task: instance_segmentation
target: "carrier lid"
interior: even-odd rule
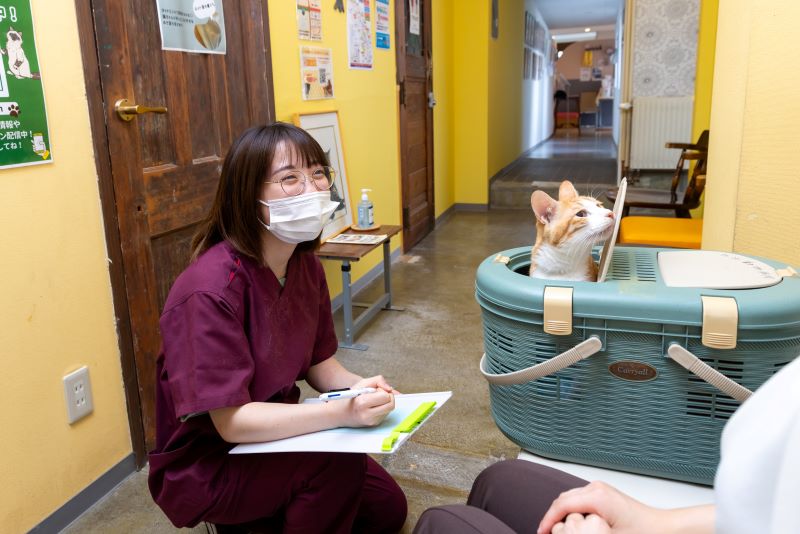
[[[658,264],[661,276],[665,285],[671,287],[689,287],[715,289],[751,289],[767,287],[778,284],[784,278],[774,267],[750,257],[728,252],[693,250],[677,250],[658,252]]]
[[[597,282],[604,282],[606,278],[610,265],[622,217],[622,213],[627,189],[627,179],[623,177],[619,184],[617,198],[612,210],[615,218],[614,227],[611,236],[605,241],[600,255]]]

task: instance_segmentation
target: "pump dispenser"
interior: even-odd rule
[[[371,189],[361,189],[362,194],[360,203],[358,205],[358,227],[362,229],[367,229],[374,226],[374,213],[373,204],[369,199],[367,193],[371,191]]]

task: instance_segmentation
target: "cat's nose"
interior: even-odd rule
[[[607,214],[607,217],[614,219],[615,217],[613,211],[609,211]]]

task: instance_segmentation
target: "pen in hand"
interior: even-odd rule
[[[362,388],[338,390],[324,393],[319,396],[319,399],[324,402],[335,400],[354,398],[362,394],[372,393],[376,392],[376,388],[368,387],[366,388]]]

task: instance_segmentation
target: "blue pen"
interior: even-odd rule
[[[335,400],[347,399],[356,397],[362,394],[373,393],[377,390],[374,388],[369,387],[365,388],[362,388],[339,390],[324,393],[319,396],[319,399],[324,402]]]

